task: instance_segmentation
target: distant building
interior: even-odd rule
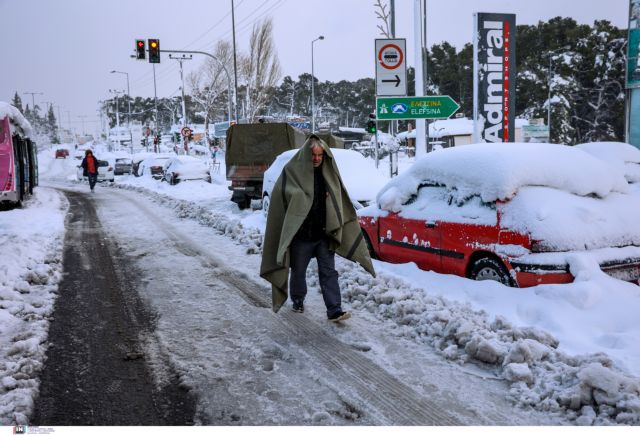
[[[455,146],[467,145],[473,143],[473,120],[466,118],[453,118],[455,119],[437,120],[429,124],[429,140],[431,145],[438,145],[444,148]],[[516,127],[515,136],[515,142],[524,142],[522,128],[523,125],[528,125],[528,121],[523,119],[516,119],[515,123]],[[410,138],[415,139],[416,131],[415,129],[410,132],[400,132],[397,136],[401,141],[405,141]]]

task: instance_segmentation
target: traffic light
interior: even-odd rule
[[[159,39],[148,39],[149,51],[149,62],[152,63],[160,63],[160,50]]]
[[[370,121],[367,122],[366,130],[368,133],[375,134],[377,130],[375,121],[370,120]]]
[[[374,134],[377,132],[377,128],[375,118],[375,114],[371,113],[373,114],[369,114],[369,120],[366,125],[366,131],[369,133]]]
[[[145,60],[146,58],[145,41],[137,38],[136,43],[136,59],[139,60]]]

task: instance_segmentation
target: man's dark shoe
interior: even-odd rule
[[[302,301],[293,301],[292,311],[299,313],[304,313],[304,305]]]
[[[339,322],[343,320],[349,319],[351,317],[351,313],[347,311],[348,312],[343,311],[339,311],[333,315],[328,317],[329,320],[333,322]]]

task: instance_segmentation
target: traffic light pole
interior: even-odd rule
[[[172,50],[167,50],[161,49],[160,52],[168,53],[185,54],[197,54],[204,55],[209,57],[218,63],[222,68],[227,78],[228,84],[228,109],[229,113],[228,117],[229,119],[229,123],[231,123],[232,115],[232,84],[230,74],[225,66],[218,58],[211,54],[206,52],[198,51]],[[234,113],[234,118],[236,122],[238,121],[237,114],[238,113]]]
[[[155,131],[157,136],[159,136],[160,131],[158,122],[158,107],[157,98],[156,83],[155,64],[152,64],[153,66],[154,89],[154,94],[155,116]],[[160,150],[157,150],[155,144],[154,146],[154,151],[157,152]]]

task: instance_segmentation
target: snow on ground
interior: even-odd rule
[[[62,249],[64,233],[64,218],[68,205],[60,193],[52,189],[41,187],[36,189],[33,197],[25,202],[24,208],[0,212],[0,245],[2,249],[2,258],[0,262],[0,425],[27,424],[29,416],[33,410],[33,398],[37,394],[39,382],[38,375],[44,361],[50,319],[57,291],[57,284],[61,278]]]
[[[476,365],[486,373],[493,373],[510,384],[510,396],[520,407],[530,407],[566,417],[576,424],[640,424],[640,349],[637,338],[640,334],[640,323],[636,320],[640,307],[640,291],[638,287],[597,274],[583,273],[573,284],[539,286],[526,289],[512,289],[493,282],[474,282],[458,277],[419,270],[414,264],[393,265],[375,261],[378,278],[371,278],[354,264],[338,259],[337,264],[346,308],[353,310],[357,318],[372,315],[385,324],[394,335],[432,346],[447,360],[465,366]],[[230,200],[223,174],[216,174],[213,184],[197,182],[171,186],[148,178],[118,177],[113,187],[142,191],[156,202],[174,211],[178,217],[192,219],[225,235],[246,248],[247,254],[260,254],[264,219],[262,212],[239,211]],[[9,409],[15,403],[16,385],[23,377],[13,361],[22,358],[32,367],[42,364],[42,355],[16,350],[14,354],[2,353],[0,367],[4,369],[0,391],[0,423],[9,424],[29,413],[29,395],[36,391],[35,381],[31,380],[31,388],[20,393],[22,407]],[[19,212],[39,217],[37,203],[48,212],[47,225],[59,226],[27,252],[42,257],[38,264],[45,263],[46,251],[59,256],[47,266],[48,286],[55,290],[54,279],[59,275],[61,224],[64,213],[60,200],[42,200],[48,189],[40,188],[35,202]],[[73,178],[66,170],[74,171],[74,166],[43,152],[40,156],[42,178],[60,182]],[[26,229],[7,229],[0,224],[0,237],[7,252],[16,252],[21,242],[11,236],[25,233]],[[31,270],[21,257],[21,262],[11,269],[15,282],[27,281]],[[317,290],[318,278],[315,271],[309,274],[310,290]],[[2,290],[26,298],[22,292],[5,289],[4,274]],[[5,257],[0,264],[0,274],[10,266]],[[34,232],[46,223],[27,225]],[[13,340],[3,331],[0,340]],[[638,187],[632,185],[630,191],[640,193]],[[40,340],[44,340],[46,332],[44,325]]]

